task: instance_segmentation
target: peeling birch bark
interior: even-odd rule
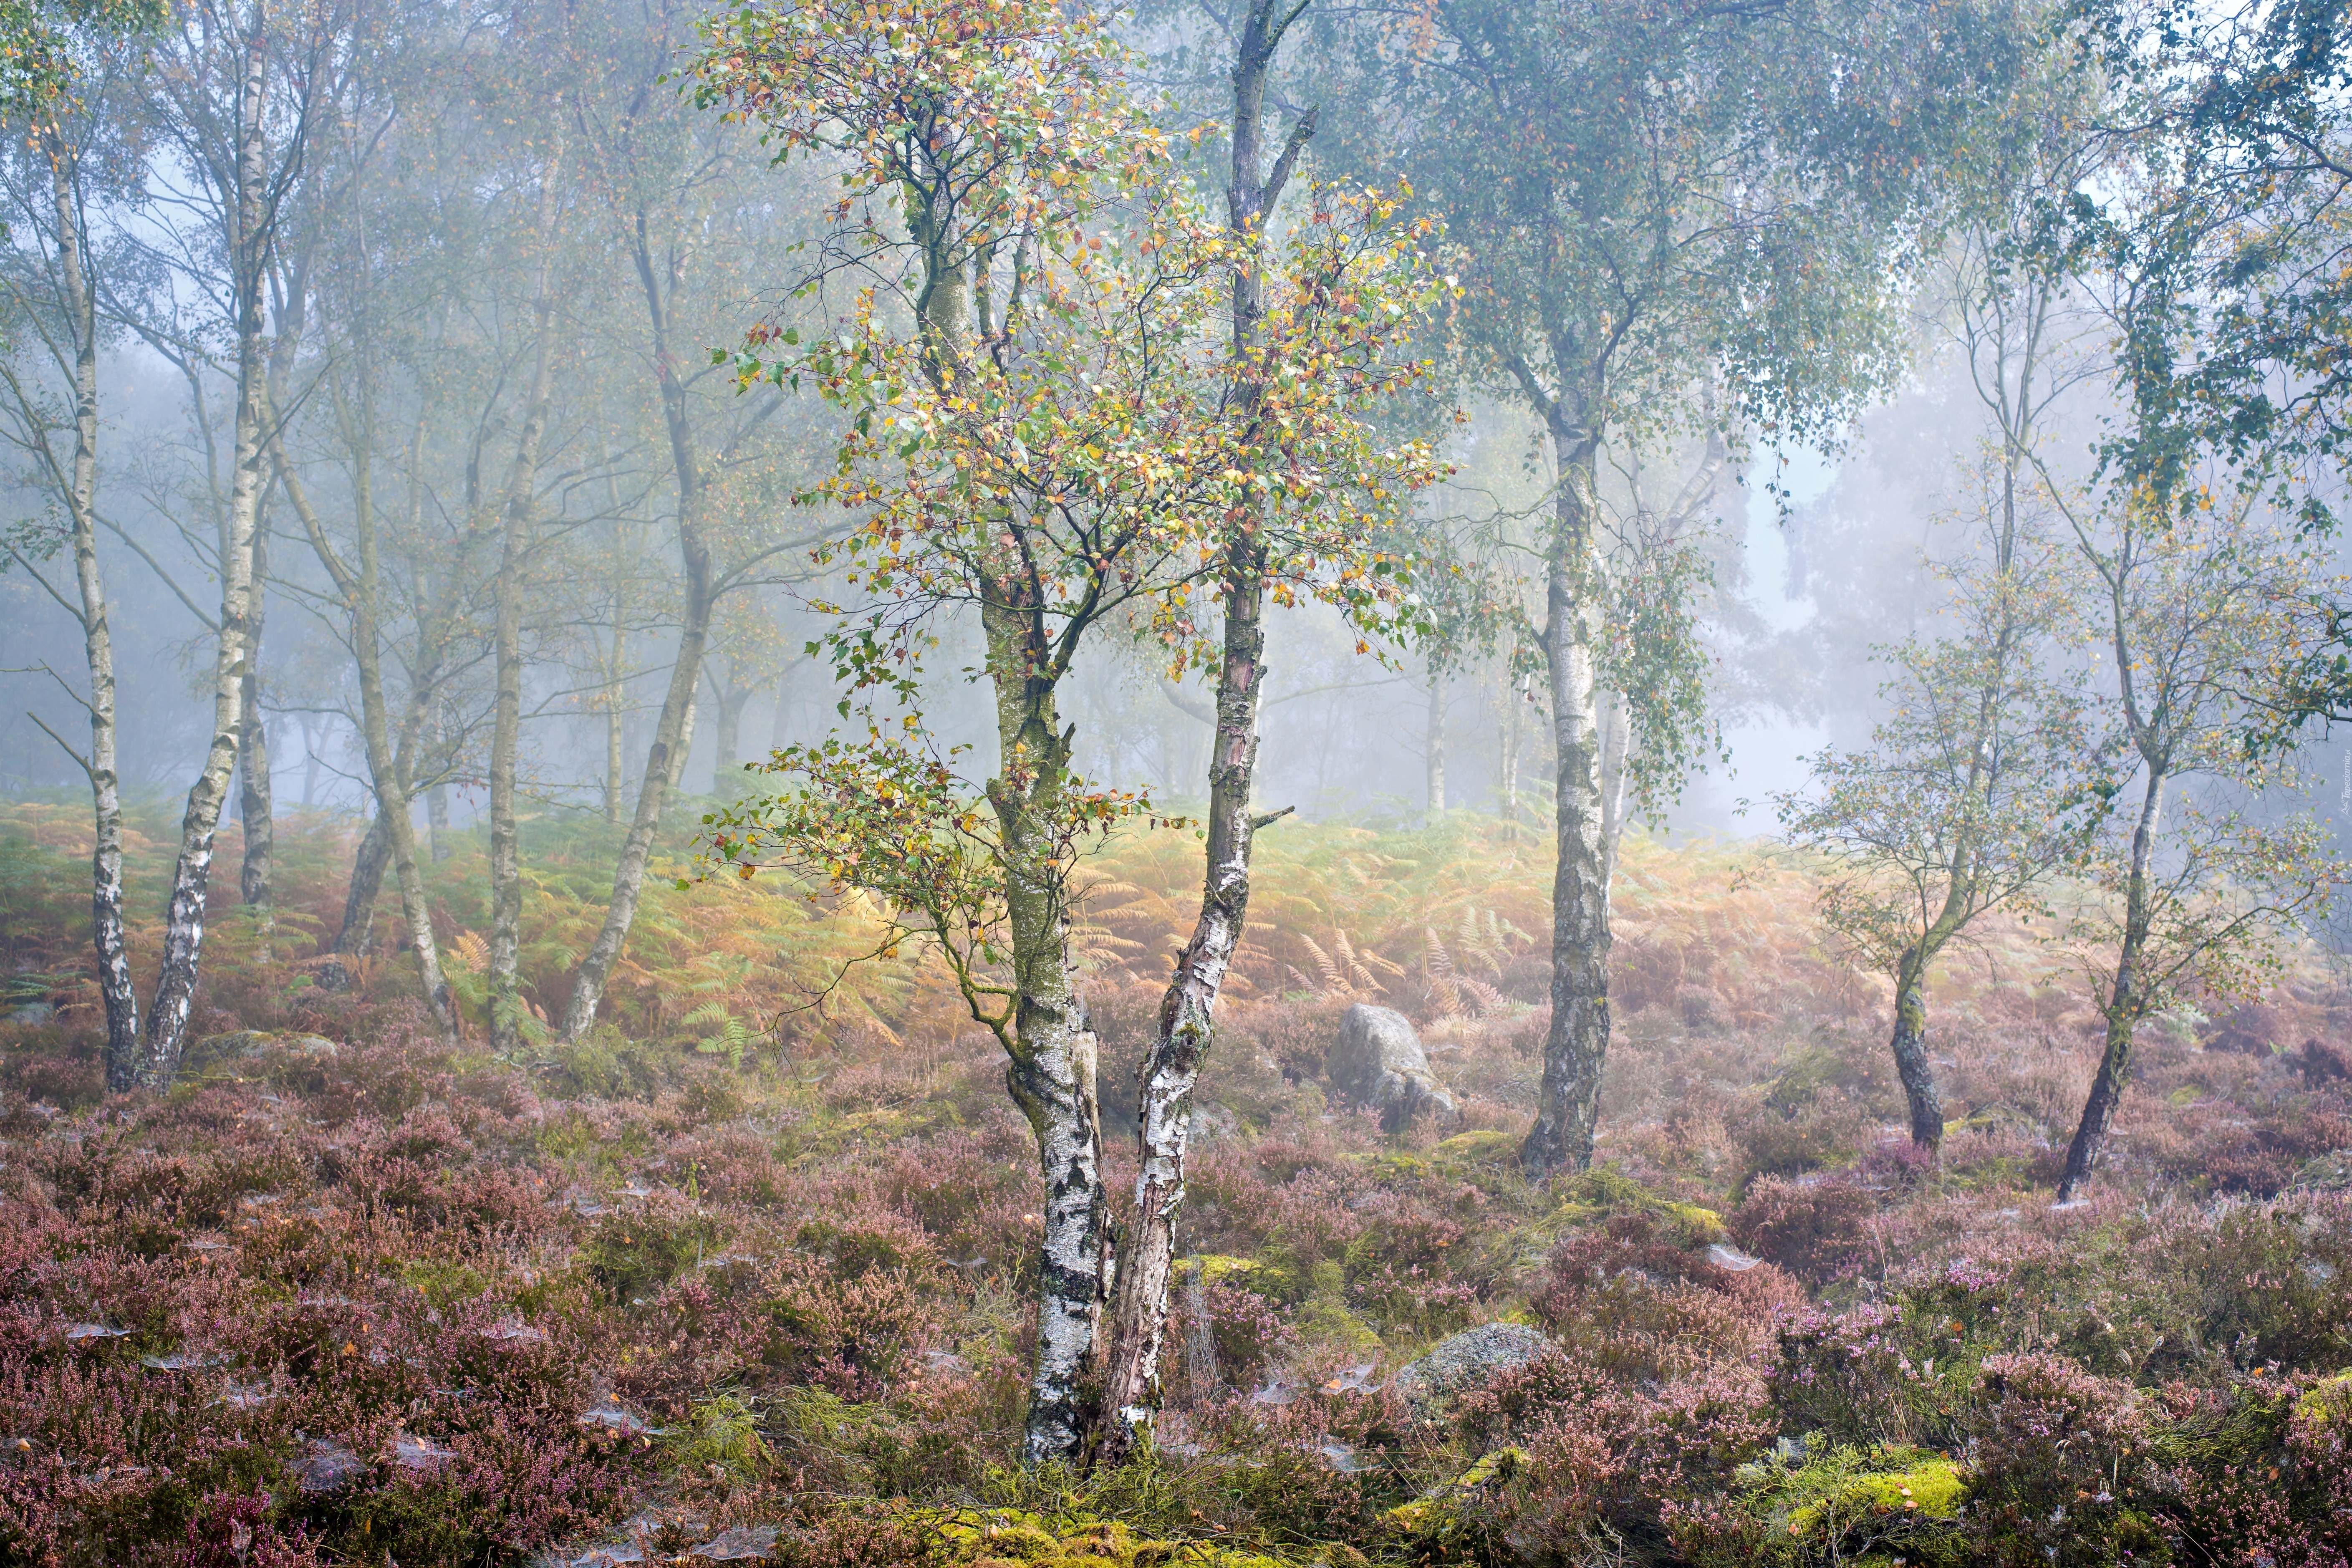
[[[1093,1386],[1101,1318],[1111,1276],[1108,1198],[1101,1181],[1097,1042],[1077,994],[1069,944],[1068,865],[1055,826],[1067,778],[1070,736],[1060,727],[1055,704],[1056,668],[1038,655],[1035,617],[992,591],[981,613],[997,710],[998,771],[986,790],[998,823],[1015,995],[1010,1029],[999,1031],[1009,1055],[1007,1089],[1032,1126],[1045,1188],[1037,1343],[1023,1452],[1029,1464],[1078,1463],[1099,1425],[1099,1403]]]
[[[143,1039],[137,1079],[146,1087],[168,1087],[184,1051],[205,929],[205,904],[217,825],[239,746],[249,648],[254,539],[264,479],[263,431],[264,376],[260,285],[264,247],[266,162],[263,114],[268,50],[247,47],[239,96],[234,224],[228,248],[236,275],[237,399],[233,426],[234,472],[220,566],[223,590],[215,673],[213,730],[204,765],[188,795],[166,915],[162,967]],[[267,12],[256,6],[256,26],[262,25]]]
[[[1147,1435],[1160,1400],[1160,1363],[1165,1342],[1175,1258],[1174,1222],[1182,1204],[1195,1089],[1214,1039],[1214,1009],[1246,923],[1255,819],[1250,813],[1260,700],[1265,682],[1263,616],[1267,562],[1259,534],[1236,519],[1221,543],[1220,595],[1225,616],[1210,758],[1204,887],[1194,932],[1179,958],[1161,1007],[1154,1042],[1139,1069],[1139,1163],[1134,1233],[1124,1240],[1117,1279],[1117,1304],[1106,1352],[1098,1463],[1118,1464]],[[1316,122],[1312,110],[1296,123],[1269,171],[1265,166],[1266,73],[1286,30],[1306,10],[1303,3],[1281,14],[1272,0],[1251,0],[1237,40],[1227,233],[1248,243],[1258,238]],[[1247,363],[1264,310],[1261,268],[1238,268],[1232,286],[1232,350],[1235,367]],[[1432,810],[1443,808],[1442,679],[1433,670]],[[1250,383],[1236,376],[1237,406],[1245,417],[1256,408]]]
[[[118,759],[117,686],[113,664],[110,614],[96,544],[96,500],[100,426],[99,360],[94,300],[82,254],[78,153],[54,121],[39,129],[34,145],[49,163],[61,304],[72,339],[75,445],[67,471],[66,500],[89,681],[90,752],[84,761],[92,791],[94,839],[92,860],[92,931],[107,1028],[104,1060],[108,1087],[119,1092],[133,1086],[140,1063],[138,996],[128,962],[122,881],[122,822]]]
[[[1194,1091],[1214,1040],[1214,1009],[1245,925],[1250,889],[1250,858],[1257,822],[1250,814],[1259,699],[1264,687],[1261,563],[1245,553],[1225,584],[1226,620],[1210,780],[1205,878],[1200,913],[1162,1003],[1156,1039],[1139,1069],[1139,1162],[1134,1226],[1121,1248],[1116,1310],[1107,1355],[1104,1401],[1108,1415],[1097,1457],[1100,1463],[1118,1464],[1146,1434],[1160,1402],[1160,1362],[1164,1348],[1175,1261],[1175,1221],[1183,1199]]]
[[[1593,468],[1598,438],[1555,408],[1549,422],[1561,472],[1548,584],[1547,647],[1557,771],[1557,856],[1553,898],[1552,1007],[1537,1118],[1521,1149],[1521,1162],[1532,1176],[1587,1168],[1591,1159],[1610,1028],[1607,967],[1611,939],[1602,802],[1597,773],[1600,743],[1595,683],[1599,626],[1594,525],[1598,504]]]

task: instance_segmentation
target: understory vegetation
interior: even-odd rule
[[[1033,1140],[1003,1093],[1003,1058],[913,949],[839,975],[871,928],[773,879],[649,900],[604,1023],[575,1046],[539,1037],[495,1055],[465,955],[483,921],[474,840],[429,871],[468,1026],[452,1047],[422,1011],[389,901],[347,987],[322,974],[308,921],[340,905],[350,826],[280,817],[275,924],[219,921],[188,1067],[170,1094],[106,1095],[72,810],[15,804],[0,818],[0,934],[10,986],[0,1070],[0,1563],[184,1565],[761,1560],[798,1564],[1913,1563],[2344,1563],[2352,1551],[2352,989],[2311,958],[2259,1005],[2154,1020],[2109,1158],[2084,1204],[2053,1211],[2050,1196],[2098,1050],[2095,998],[2037,927],[1999,926],[1937,980],[1935,1041],[1950,1121],[1936,1166],[1914,1152],[1885,1043],[1889,986],[1821,945],[1808,861],[1759,847],[1629,839],[1618,887],[1612,1050],[1594,1169],[1531,1187],[1518,1172],[1545,1031],[1547,855],[1503,824],[1458,813],[1424,830],[1285,823],[1262,840],[1252,925],[1202,1088],[1160,1422],[1143,1457],[1093,1477],[1018,1465],[1042,1199]],[[1102,1034],[1112,1193],[1132,1190],[1131,1084],[1191,876],[1186,833],[1118,837],[1082,868],[1088,998]],[[1461,1115],[1393,1134],[1328,1096],[1323,1057],[1350,1001],[1396,1006],[1417,1023]],[[523,974],[561,976],[594,910],[565,879],[569,827],[530,824]],[[1392,1375],[1453,1333],[1505,1321],[1541,1331],[1543,1353],[1441,1401]],[[133,835],[131,906],[169,870],[166,852]]]

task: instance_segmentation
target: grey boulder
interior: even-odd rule
[[[1408,1019],[1392,1009],[1357,1003],[1345,1014],[1326,1066],[1331,1087],[1342,1099],[1379,1109],[1384,1129],[1393,1131],[1421,1114],[1458,1115],[1457,1104],[1431,1071],[1426,1053]]]
[[[1410,1404],[1420,1410],[1442,1406],[1460,1395],[1484,1386],[1500,1373],[1524,1366],[1540,1357],[1552,1342],[1538,1330],[1524,1324],[1501,1322],[1468,1329],[1444,1341],[1427,1355],[1398,1371],[1391,1386]]]

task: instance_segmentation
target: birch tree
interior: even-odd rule
[[[90,251],[96,211],[133,199],[138,166],[113,138],[110,112],[136,80],[138,55],[119,35],[153,22],[153,15],[138,8],[95,17],[102,26],[77,32],[36,11],[8,58],[16,68],[5,80],[5,124],[23,132],[12,159],[7,190],[11,246],[0,285],[5,291],[7,353],[0,361],[0,433],[16,450],[34,491],[50,496],[63,518],[62,534],[21,528],[12,531],[6,546],[11,561],[36,577],[82,632],[88,696],[75,695],[88,712],[91,734],[87,752],[53,735],[87,776],[93,795],[92,936],[107,1031],[104,1058],[110,1087],[126,1087],[139,1059],[138,999],[128,957],[122,879],[122,831],[113,634],[100,555],[100,351],[111,324],[100,313]],[[70,551],[75,579],[70,598],[35,564],[61,546]]]
[[[1438,472],[1425,447],[1411,443],[1383,449],[1374,422],[1427,367],[1401,356],[1414,320],[1440,291],[1419,264],[1432,226],[1400,221],[1397,198],[1318,186],[1285,242],[1268,237],[1317,119],[1312,110],[1294,119],[1276,153],[1265,100],[1275,57],[1306,5],[1248,0],[1235,31],[1225,224],[1229,339],[1215,417],[1241,494],[1215,518],[1205,543],[1221,632],[1194,656],[1215,669],[1202,893],[1193,932],[1178,953],[1151,1044],[1138,1069],[1138,1171],[1133,1232],[1122,1240],[1116,1309],[1104,1357],[1105,1418],[1097,1458],[1115,1465],[1146,1432],[1156,1411],[1195,1088],[1215,1042],[1215,1007],[1246,922],[1255,833],[1286,812],[1256,813],[1252,799],[1265,673],[1265,605],[1320,597],[1373,632],[1408,576],[1406,560],[1383,550],[1382,523]]]
[[[1009,1090],[1034,1127],[1046,1190],[1038,1343],[1024,1451],[1032,1462],[1076,1459],[1097,1427],[1097,1327],[1110,1278],[1093,1034],[1075,988],[1067,883],[1077,846],[1143,804],[1076,777],[1057,699],[1075,660],[1099,627],[1133,605],[1181,650],[1193,635],[1185,606],[1227,560],[1212,519],[1244,531],[1291,497],[1387,493],[1383,464],[1338,435],[1327,413],[1364,390],[1359,363],[1380,351],[1408,307],[1383,276],[1415,261],[1362,238],[1339,201],[1308,230],[1278,354],[1253,350],[1254,383],[1297,392],[1302,422],[1284,455],[1226,408],[1232,350],[1209,331],[1207,310],[1247,254],[1206,224],[1117,79],[1118,55],[1094,17],[1021,5],[900,5],[877,25],[814,10],[743,14],[720,26],[705,66],[710,87],[788,143],[846,153],[854,191],[900,198],[910,333],[893,331],[877,289],[861,291],[851,323],[805,355],[770,363],[775,339],[756,337],[745,374],[811,374],[853,419],[831,498],[869,519],[831,559],[870,602],[827,638],[843,679],[919,705],[911,663],[934,616],[960,608],[977,620],[998,732],[992,777],[966,786],[950,758],[894,736],[779,753],[805,791],[721,815],[712,848],[746,870],[774,848],[834,882],[877,892],[942,951],[973,1014],[1007,1051]],[[874,258],[892,244],[870,216],[835,242]],[[1385,590],[1370,570],[1346,566],[1331,592],[1378,599]]]
[[[155,252],[188,286],[206,314],[200,322],[234,388],[229,446],[231,468],[217,556],[221,590],[212,682],[212,731],[202,768],[188,793],[164,925],[162,967],[135,1059],[109,1063],[110,1085],[167,1085],[178,1066],[197,983],[215,832],[245,731],[247,679],[254,646],[255,546],[268,469],[265,448],[269,262],[284,205],[299,176],[321,86],[341,39],[339,16],[297,9],[282,26],[265,0],[254,0],[243,9],[196,0],[157,37],[150,107],[163,161],[152,168],[147,203],[162,221]],[[194,337],[143,315],[131,323],[144,336],[191,349]]]
[[[2292,753],[2249,747],[2280,670],[2307,654],[2326,626],[2317,553],[2255,513],[2259,497],[2239,487],[2219,498],[2202,486],[2178,494],[2179,511],[2159,506],[2145,488],[2126,489],[2095,510],[2078,503],[2064,508],[2109,662],[2107,706],[2116,730],[2116,763],[2093,785],[2110,805],[2087,860],[2097,898],[2071,922],[2095,985],[2103,1030],[2100,1061],[2060,1177],[2057,1203],[2075,1203],[2098,1166],[2132,1073],[2138,1026],[2153,1014],[2182,999],[2247,994],[2275,975],[2283,951],[2318,918],[2347,875],[2313,813],[2263,809],[2263,795],[2299,787]]]
[[[1938,960],[1980,916],[2000,910],[2040,910],[2039,891],[2079,856],[2096,800],[2083,781],[2091,758],[2080,683],[2066,679],[2063,657],[2072,626],[2067,595],[2074,582],[2063,551],[2022,511],[1998,449],[1983,458],[1978,476],[1987,490],[1969,553],[1939,570],[1953,592],[1944,636],[1909,640],[1884,656],[1895,672],[1880,691],[1891,715],[1875,727],[1867,751],[1827,750],[1812,761],[1814,795],[1780,796],[1780,816],[1794,842],[1828,852],[1835,867],[1821,894],[1824,925],[1894,983],[1895,1021],[1889,1047],[1906,1096],[1912,1143],[1931,1155],[1939,1148],[1946,1119],[1928,1052],[1927,983]]]
[[[1609,905],[1598,699],[1608,637],[1600,460],[1612,437],[1649,440],[1694,424],[1705,387],[1720,384],[1732,402],[1702,422],[1751,426],[1775,437],[1830,429],[1901,361],[1889,267],[1915,193],[1911,151],[1947,139],[2005,46],[2005,32],[1979,15],[1890,13],[1841,4],[1627,11],[1623,6],[1458,0],[1430,12],[1423,37],[1375,31],[1361,48],[1360,76],[1381,84],[1362,121],[1413,125],[1412,172],[1469,258],[1465,330],[1473,365],[1526,404],[1547,435],[1555,488],[1545,552],[1543,638],[1557,777],[1552,1008],[1537,1119],[1521,1155],[1533,1174],[1581,1166],[1591,1160],[1608,1037]]]

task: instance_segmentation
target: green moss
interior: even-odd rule
[[[1439,1143],[1432,1153],[1438,1159],[1465,1163],[1517,1163],[1520,1140],[1509,1132],[1489,1130],[1458,1134]]]
[[[1831,1490],[1790,1512],[1791,1532],[1804,1537],[1843,1531],[1861,1519],[1909,1512],[1923,1520],[1955,1521],[1967,1496],[1966,1483],[1951,1461],[1938,1458],[1906,1469],[1847,1474],[1839,1478]]]
[[[1506,1484],[1517,1475],[1528,1458],[1524,1447],[1506,1447],[1485,1454],[1453,1480],[1415,1500],[1389,1510],[1383,1517],[1391,1529],[1409,1538],[1444,1539],[1459,1534],[1461,1505],[1481,1488]]]
[[[1531,1228],[1540,1236],[1553,1236],[1595,1224],[1616,1213],[1645,1214],[1672,1226],[1689,1246],[1721,1239],[1727,1232],[1720,1214],[1710,1208],[1670,1199],[1611,1166],[1599,1166],[1555,1187],[1566,1200]]]
[[[1037,1568],[1170,1568],[1180,1563],[1193,1568],[1291,1568],[1280,1558],[1203,1542],[1174,1542],[1145,1538],[1122,1522],[1081,1518],[1049,1523],[1037,1514],[1010,1510],[968,1510],[924,1516],[919,1521],[944,1544],[947,1562],[982,1568],[1021,1563]]]
[[[1915,1564],[1940,1564],[1962,1562],[1958,1518],[1969,1494],[1961,1467],[1946,1456],[1912,1448],[1861,1449],[1843,1445],[1799,1467],[1769,1461],[1743,1466],[1735,1475],[1743,1505],[1760,1522],[1776,1558],[1792,1553],[1808,1562],[1853,1550],[1859,1537]]]
[[[664,1441],[672,1472],[698,1480],[719,1475],[740,1481],[752,1479],[771,1463],[773,1457],[760,1432],[756,1415],[743,1400],[730,1393],[696,1403],[687,1420],[677,1425]]]
[[[1366,1321],[1338,1300],[1335,1294],[1319,1294],[1298,1306],[1295,1321],[1301,1335],[1308,1343],[1340,1351],[1350,1356],[1379,1357],[1384,1347],[1379,1334]]]
[[[1203,1284],[1225,1283],[1246,1289],[1260,1289],[1263,1286],[1256,1282],[1264,1273],[1263,1266],[1256,1260],[1226,1255],[1199,1255],[1194,1261],[1200,1269]]]
[[[481,1273],[462,1264],[448,1260],[415,1259],[400,1268],[401,1280],[422,1292],[430,1307],[443,1310],[458,1302],[479,1297],[488,1289],[488,1279]]]
[[[2308,1424],[2321,1426],[2352,1423],[2352,1369],[2320,1381],[2304,1394],[2296,1404],[2296,1415]]]

